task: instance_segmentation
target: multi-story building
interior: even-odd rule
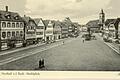
[[[115,30],[114,23],[115,19],[107,19],[105,22],[104,33],[104,37],[107,37],[108,38],[112,36],[113,35],[115,34],[113,33]],[[111,33],[112,33],[112,34],[111,35]]]
[[[90,28],[90,31],[93,32],[99,32],[100,30],[100,26],[98,25],[99,21],[100,20],[93,20],[91,21],[90,21],[86,24],[87,28]]]
[[[53,28],[54,40],[62,39],[61,38],[61,34],[62,36],[61,31],[62,31],[61,26],[61,22],[59,21],[54,21],[54,28]]]
[[[36,30],[36,37],[38,42],[41,42],[45,40],[45,26],[43,21],[42,18],[38,18],[34,19],[34,20],[37,25]]]
[[[73,23],[74,25],[74,36],[79,36],[80,30],[80,25],[77,23]]]
[[[36,28],[37,26],[35,22],[32,18],[25,16],[23,18],[25,22],[24,25],[25,25],[24,34],[25,32],[24,37],[24,46],[36,43],[37,39],[36,41]]]
[[[68,27],[66,23],[64,22],[62,22],[61,25],[61,37],[64,38],[68,38]]]
[[[104,34],[105,35],[107,35],[107,38],[111,38],[113,40],[111,41],[116,41],[116,39],[119,40],[120,38],[120,26],[119,28],[120,24],[120,18],[116,18],[118,19],[107,19],[105,23],[106,27]]]
[[[74,25],[68,16],[67,19],[66,17],[64,21],[66,25],[67,27],[68,25],[68,36],[71,37],[74,35]]]
[[[0,37],[1,35],[0,40],[0,45],[1,43],[0,49],[4,47],[12,47],[10,48],[15,47],[15,44],[17,47],[17,44],[22,43],[23,39],[24,29],[24,22],[22,18],[19,14],[15,12],[11,12],[8,10],[8,6],[6,6],[6,10],[4,11],[1,10],[0,13]]]
[[[44,23],[46,27],[45,32],[45,41],[50,42],[54,40],[53,33],[53,28],[54,24],[53,21],[49,20],[45,20]]]

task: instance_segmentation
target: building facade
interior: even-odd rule
[[[100,30],[100,26],[98,25],[99,21],[100,20],[93,20],[91,21],[90,21],[86,24],[87,28],[90,28],[90,31],[93,32],[99,32]]]
[[[112,41],[119,40],[120,36],[120,26],[119,28],[120,24],[119,26],[120,22],[120,18],[116,18],[118,19],[107,19],[105,25],[106,23],[106,29],[104,34],[107,34],[107,37],[112,39]],[[108,30],[108,31],[107,32],[107,30]]]
[[[80,30],[80,25],[78,23],[74,23],[74,35],[75,37],[79,36]]]
[[[69,37],[73,37],[74,33],[74,29],[75,29],[74,25],[70,19],[69,17],[66,17],[64,21],[66,25],[67,27],[68,25],[68,35]]]
[[[105,22],[104,33],[104,37],[110,38],[108,37],[114,37],[116,35],[114,34],[115,30],[114,21],[117,19],[107,19]]]
[[[10,47],[11,48],[17,46],[18,44],[22,45],[24,32],[24,21],[21,16],[17,13],[8,11],[8,6],[6,6],[6,11],[0,11],[0,29],[1,27],[0,31],[1,30],[0,32],[1,36],[0,34],[1,38],[0,37],[1,40],[0,41],[2,49],[4,47]]]
[[[68,38],[68,27],[65,22],[62,22],[61,25],[61,38]]]
[[[24,45],[28,45],[36,43],[37,40],[36,35],[36,28],[37,26],[35,22],[32,18],[25,16],[23,18],[25,22],[24,25],[25,25],[24,32],[25,33],[24,36]]]
[[[53,21],[49,20],[48,21],[48,22],[46,26],[45,33],[45,41],[50,42],[52,42],[54,39],[53,32],[53,28],[54,24]]]
[[[62,39],[61,38],[62,34],[61,33],[62,29],[61,28],[61,22],[59,21],[54,21],[54,28],[53,28],[54,40]]]
[[[34,19],[35,23],[37,24],[36,31],[36,37],[38,42],[44,42],[45,40],[45,26],[43,21],[42,18],[36,18],[38,19]]]

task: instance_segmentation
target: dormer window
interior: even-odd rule
[[[14,17],[17,21],[19,18],[18,14],[17,16]]]
[[[0,14],[0,18],[2,18],[2,14]]]
[[[10,14],[7,13],[5,16],[7,19],[10,19]]]
[[[7,18],[10,19],[10,15],[8,15]]]

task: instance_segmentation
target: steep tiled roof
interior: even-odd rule
[[[62,25],[60,21],[54,21],[55,26],[59,26],[62,27]]]
[[[35,23],[38,24],[40,20],[41,19],[38,18],[34,19]]]
[[[28,23],[30,19],[31,21],[31,18],[29,17],[22,17],[25,22]]]
[[[111,23],[115,23],[113,22],[117,19],[107,19],[105,22],[106,27],[107,26]]]
[[[45,24],[45,29],[46,29],[48,25],[50,20],[43,20],[44,26]]]
[[[11,21],[23,21],[23,20],[19,14],[15,12],[4,11],[0,10],[0,20]],[[8,17],[9,17],[9,18],[8,19]],[[16,20],[16,18],[17,18],[17,19]]]
[[[98,26],[99,20],[93,20],[91,21],[90,21],[86,24],[88,28],[89,27],[98,27],[99,29],[99,24]]]
[[[43,22],[46,28],[48,25],[50,20],[43,20]]]
[[[34,20],[30,17],[29,16],[26,16],[22,17],[22,18],[27,25],[29,24],[29,21],[33,21],[35,23],[36,27],[37,25]]]
[[[37,25],[37,28],[45,26],[44,22],[43,22],[42,18],[35,18],[34,20]],[[41,21],[42,21],[40,25],[39,22]]]
[[[65,22],[61,22],[61,27],[64,28],[68,28],[68,26]]]
[[[37,25],[38,25],[40,20],[43,22],[42,18],[35,18],[34,20]]]

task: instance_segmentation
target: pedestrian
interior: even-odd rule
[[[64,40],[63,43],[64,45]]]
[[[40,65],[42,65],[41,61],[42,62],[40,58],[39,63],[39,68],[43,67]]]
[[[83,37],[83,39],[83,44],[85,41]]]
[[[44,63],[44,59],[41,58],[39,61],[39,68],[41,68],[45,67]]]
[[[119,55],[120,53],[120,45],[119,47]]]

